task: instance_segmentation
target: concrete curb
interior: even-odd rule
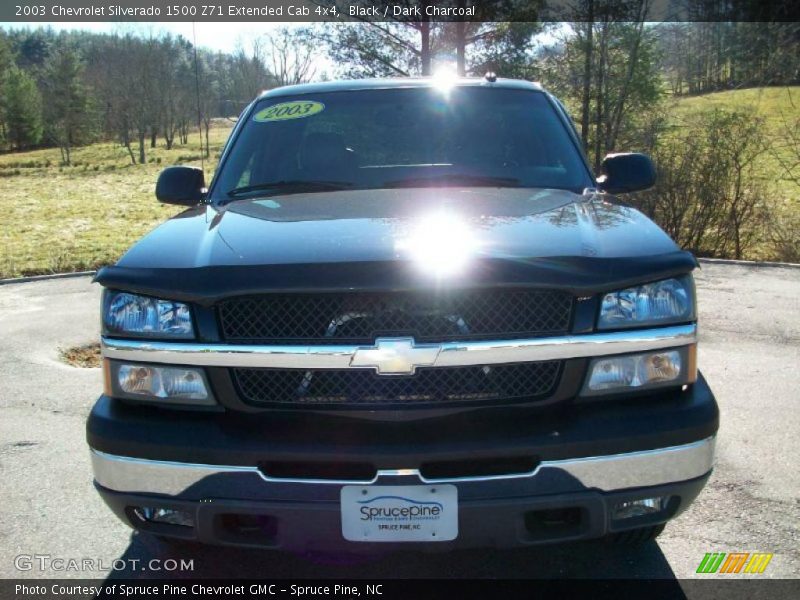
[[[732,265],[752,267],[785,268],[800,268],[800,264],[796,263],[775,262],[763,261],[764,262],[740,260],[729,259],[697,258],[700,263]]]
[[[97,271],[83,271],[81,272],[60,273],[54,274],[40,275],[16,278],[0,279],[0,286],[3,285],[42,281],[57,279],[65,279],[89,276],[93,276]]]

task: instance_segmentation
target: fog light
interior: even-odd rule
[[[194,519],[192,514],[185,511],[162,508],[139,507],[134,510],[138,517],[145,521],[159,523],[189,527],[194,527]]]
[[[620,520],[654,514],[662,511],[666,506],[668,497],[653,497],[619,503],[615,505],[612,514],[612,520]]]
[[[147,365],[118,363],[112,360],[111,367],[112,394],[119,397],[160,402],[203,405],[214,405],[215,401],[210,393],[202,370],[184,367],[164,367]]]
[[[600,393],[612,390],[651,387],[678,382],[684,369],[683,351],[674,350],[645,354],[618,356],[596,359],[590,365],[590,375],[585,386],[584,394]]]

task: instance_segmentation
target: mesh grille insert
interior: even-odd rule
[[[448,294],[379,293],[321,294],[281,294],[238,297],[223,301],[217,307],[223,337],[226,341],[246,343],[282,342],[287,343],[371,343],[379,336],[412,336],[419,342],[433,342],[491,337],[497,339],[565,333],[569,328],[574,298],[568,292],[545,290],[495,290],[470,291]]]
[[[298,370],[232,368],[233,377],[243,401],[249,405],[290,404],[294,406],[326,406],[411,405],[457,403],[482,403],[500,400],[541,399],[552,395],[558,382],[561,364],[560,360],[502,365],[458,367],[419,368],[414,376],[382,376],[369,369],[327,370],[306,371]]]

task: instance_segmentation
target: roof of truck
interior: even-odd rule
[[[264,91],[259,95],[259,99],[264,98],[311,93],[315,93],[377,89],[434,87],[442,84],[442,78],[433,77],[383,78],[345,80],[300,84],[282,87]],[[537,83],[522,80],[498,78],[493,81],[485,77],[479,78],[456,78],[445,80],[447,85],[458,86],[469,86],[527,90],[532,91],[541,91],[542,87]]]

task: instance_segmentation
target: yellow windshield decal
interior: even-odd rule
[[[255,113],[254,120],[258,122],[268,122],[288,120],[308,117],[319,113],[324,110],[325,106],[323,103],[314,101],[292,101],[274,105]]]

